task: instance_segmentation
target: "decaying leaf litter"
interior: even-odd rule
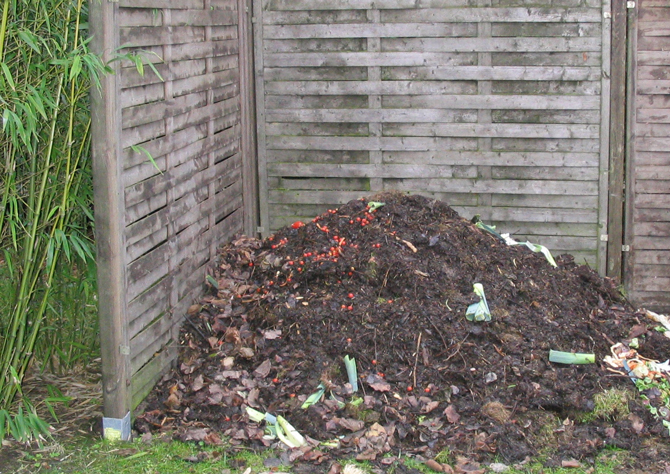
[[[602,362],[615,344],[637,342],[637,354],[659,361],[670,358],[670,339],[654,329],[659,325],[622,299],[614,283],[564,254],[553,260],[530,245],[513,245],[488,226],[462,218],[445,203],[416,195],[386,193],[350,202],[304,223],[296,222],[263,241],[243,237],[221,248],[219,262],[208,277],[209,295],[190,309],[181,333],[179,366],[159,383],[144,404],[135,426],[140,432],[174,430],[178,438],[216,443],[227,437],[232,444],[294,446],[287,454],[288,461],[311,461],[325,472],[328,460],[344,455],[388,464],[399,451],[429,460],[446,447],[461,464],[490,462],[493,458],[515,463],[540,454],[556,465],[591,459],[606,446],[626,448],[639,455],[641,463],[662,459],[669,435],[661,413],[652,414],[649,407],[663,408],[663,394],[651,389],[639,396],[627,372]],[[595,364],[561,364],[549,362],[550,350],[595,355]],[[628,393],[619,412],[594,413],[602,393]],[[467,314],[484,301],[489,318]],[[279,416],[290,426],[284,430],[276,421]]]

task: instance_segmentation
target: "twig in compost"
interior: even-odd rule
[[[443,335],[436,324],[434,323],[430,317],[427,318],[429,322],[437,332],[441,339],[445,348],[445,352],[449,350],[449,347]]]
[[[422,332],[420,332],[418,337],[417,348],[416,348],[414,365],[413,374],[413,387],[415,388],[417,387],[416,382],[416,374],[421,342],[422,336]]]
[[[188,316],[187,314],[185,318],[187,321],[195,330],[202,338],[204,341],[208,341],[208,339],[193,322],[190,318],[189,314]]]

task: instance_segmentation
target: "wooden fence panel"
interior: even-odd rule
[[[100,203],[99,224],[105,228],[113,225],[119,236],[116,242],[99,241],[102,258],[99,262],[101,275],[113,270],[122,283],[114,296],[119,302],[108,315],[106,295],[100,301],[101,319],[115,318],[114,325],[124,326],[122,335],[113,339],[102,334],[108,353],[121,353],[131,388],[128,393],[106,393],[108,402],[127,409],[134,407],[175,359],[179,328],[189,306],[198,300],[205,287],[205,275],[216,256],[217,247],[240,233],[256,233],[256,172],[253,115],[250,0],[123,0],[114,4],[92,7],[94,19],[106,14],[101,24],[113,36],[106,46],[116,43],[121,58],[117,62],[114,89],[103,90],[103,94],[115,94],[104,112],[116,117],[112,126],[99,119],[94,126],[97,151],[104,145],[99,140],[114,139],[114,165],[105,171],[101,165],[96,176],[101,188],[117,195],[116,208]],[[112,253],[122,268],[112,269],[105,255]],[[118,219],[109,223],[112,209]],[[132,57],[144,64],[141,71]]]
[[[466,218],[476,214],[505,232],[548,245],[554,252],[570,252],[600,269],[604,268],[607,210],[609,59],[609,2],[600,0],[534,1],[531,9],[526,0],[421,0],[343,1],[329,0],[265,0],[255,5],[256,29],[257,105],[262,221],[266,234],[297,219],[308,219],[326,209],[372,193],[390,189],[423,194],[446,200]]]
[[[630,249],[624,270],[626,286],[632,300],[638,305],[656,308],[665,311],[670,310],[670,123],[669,115],[670,101],[669,69],[670,63],[670,3],[641,0],[629,17],[635,33],[631,46],[633,61],[630,65],[631,77],[630,149],[627,229],[626,242]]]

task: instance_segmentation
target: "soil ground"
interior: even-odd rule
[[[587,463],[608,446],[624,448],[633,453],[633,464],[622,469],[660,473],[670,455],[668,431],[652,414],[627,375],[610,372],[602,361],[613,344],[639,338],[639,354],[659,361],[670,357],[670,340],[652,329],[657,325],[635,310],[618,293],[616,284],[566,255],[556,258],[557,268],[525,246],[512,246],[460,216],[442,201],[393,193],[350,202],[307,223],[286,227],[264,241],[243,237],[222,248],[217,266],[211,269],[209,296],[190,309],[181,334],[179,366],[161,381],[147,399],[135,426],[140,432],[174,430],[179,438],[216,443],[225,435],[234,443],[258,446],[277,442],[264,438],[264,425],[248,421],[245,406],[284,417],[312,443],[291,453],[291,461],[310,461],[312,472],[327,472],[330,458],[344,455],[370,460],[382,467],[388,456],[402,451],[429,460],[448,449],[452,460],[460,459],[461,471],[468,472],[465,463],[517,463],[540,456],[552,467],[573,460]],[[483,285],[492,321],[469,321],[465,316],[469,305],[478,301],[472,284]],[[550,350],[596,354],[594,365],[563,365],[547,361]],[[356,358],[358,391],[353,391],[342,357]],[[616,395],[621,403],[603,412],[599,404],[604,394]],[[323,386],[323,397],[305,410],[300,406]],[[374,211],[366,205],[369,201],[385,203]]]

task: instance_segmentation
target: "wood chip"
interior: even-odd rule
[[[401,241],[404,243],[415,253],[417,252],[417,249],[411,242],[404,240]]]

